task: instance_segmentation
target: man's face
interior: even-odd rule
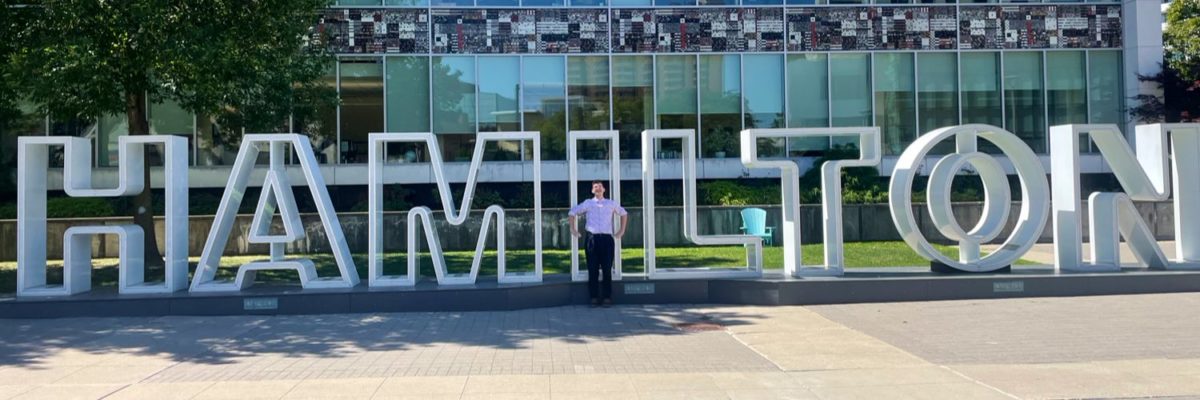
[[[597,196],[602,196],[605,192],[605,188],[603,184],[598,182],[592,184],[592,193]]]

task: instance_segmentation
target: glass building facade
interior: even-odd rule
[[[462,160],[471,154],[474,133],[501,130],[541,131],[544,160],[564,158],[566,130],[614,129],[622,132],[621,158],[640,158],[640,132],[646,128],[697,130],[702,158],[738,157],[738,131],[755,128],[878,126],[883,131],[884,154],[896,155],[925,130],[962,123],[985,123],[1005,127],[1022,138],[1038,153],[1047,151],[1047,125],[1063,123],[1123,123],[1123,92],[1121,6],[1114,2],[938,1],[656,0],[516,0],[436,1],[348,0],[325,12],[319,27],[341,58],[340,68],[353,67],[367,54],[384,66],[405,65],[404,73],[387,75],[376,90],[388,110],[384,116],[391,132],[433,132],[441,138],[447,159]],[[814,155],[838,143],[820,139],[758,144],[760,153],[776,156]],[[341,142],[344,151],[361,147],[362,132],[379,117],[347,119],[343,105]],[[527,150],[488,149],[489,158],[529,159]]]
[[[702,158],[730,158],[739,156],[738,131],[752,128],[880,126],[885,155],[897,155],[922,132],[966,122],[1002,126],[1025,140],[1039,154],[1048,151],[1047,126],[1064,123],[1126,123],[1121,7],[1117,2],[966,1],[736,0],[342,0],[322,13],[315,30],[339,57],[324,82],[339,91],[341,106],[281,122],[277,132],[300,132],[312,137],[318,161],[328,164],[365,164],[367,135],[374,132],[432,132],[439,138],[446,161],[468,161],[479,131],[540,131],[543,160],[564,160],[568,130],[617,130],[622,134],[621,159],[641,158],[640,133],[646,129],[696,129]],[[190,115],[171,104],[154,104],[150,109],[152,131],[192,137],[194,165],[230,165],[236,152],[225,129],[210,119]],[[115,166],[117,138],[126,131],[124,117],[112,117],[88,127],[46,121],[35,134],[93,135],[98,141],[98,166]],[[814,155],[839,143],[822,138],[758,144],[763,155],[796,157]],[[517,143],[500,143],[485,150],[488,160],[529,160],[532,150]],[[417,162],[429,159],[423,147],[394,145],[387,148],[389,161]],[[600,157],[607,148],[582,146],[585,157]],[[658,157],[675,157],[667,145]]]

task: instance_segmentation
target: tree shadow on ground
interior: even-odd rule
[[[441,348],[452,345],[499,350],[551,351],[555,346],[587,346],[634,337],[658,338],[694,334],[680,329],[681,324],[696,323],[732,326],[748,324],[766,316],[735,312],[705,306],[655,305],[593,309],[571,306],[513,311],[475,312],[339,314],[288,316],[163,317],[149,318],[86,318],[35,320],[0,320],[0,366],[33,369],[51,368],[69,357],[100,357],[115,354],[150,357],[194,364],[222,365],[236,363],[247,358],[264,356],[329,359],[362,357],[366,352],[397,352]]]

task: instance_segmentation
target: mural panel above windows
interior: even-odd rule
[[[335,53],[363,54],[376,53],[398,53],[421,54],[430,52],[429,11],[424,9],[326,9],[319,20],[316,32],[326,35],[331,51]]]
[[[630,53],[721,52],[783,51],[784,46],[784,8],[671,8],[667,9],[613,9],[613,53]]]
[[[1121,7],[1116,5],[1050,5],[1046,6],[962,6],[960,12],[960,49],[1033,49],[1056,48],[1115,48],[1121,46],[1122,28]]]
[[[343,54],[552,54],[777,52],[832,51],[992,49],[1121,48],[1121,5],[1102,5],[1028,5],[764,7],[580,8],[342,8],[325,10],[315,32],[327,35],[332,52]]]
[[[954,49],[958,22],[953,7],[829,7],[788,8],[788,51],[881,50]]]
[[[433,52],[440,54],[514,54],[525,53],[542,54],[565,53],[602,53],[608,50],[608,9],[533,9],[433,9]]]

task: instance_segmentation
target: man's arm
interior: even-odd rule
[[[577,228],[576,223],[576,215],[568,215],[568,223],[570,227],[572,235],[575,237],[581,237],[581,235]]]
[[[588,201],[585,201],[579,204],[572,207],[568,212],[568,223],[572,233],[573,237],[581,237],[576,225],[577,215],[581,213],[586,212],[589,207]]]
[[[616,230],[615,235],[616,239],[620,240],[624,234],[627,226],[628,216],[628,212],[622,207],[617,203],[614,211],[620,216],[620,224],[619,229]]]

